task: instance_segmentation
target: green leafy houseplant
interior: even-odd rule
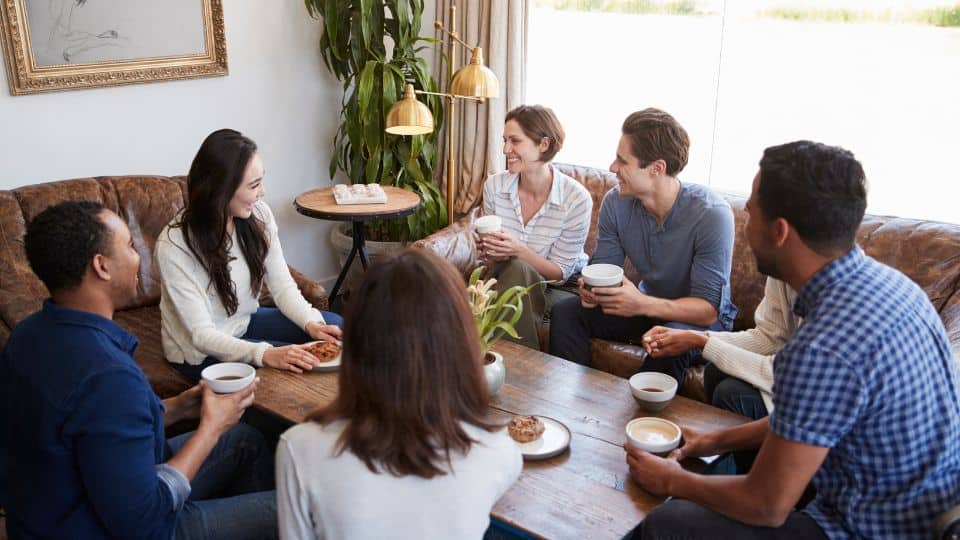
[[[492,346],[506,334],[514,338],[519,337],[514,325],[519,321],[523,307],[523,298],[535,287],[540,286],[542,281],[526,287],[517,285],[499,293],[492,288],[496,283],[497,279],[481,280],[480,277],[484,270],[482,266],[473,271],[468,282],[468,297],[474,317],[481,343],[481,351],[485,356]]]
[[[406,241],[421,238],[447,225],[445,197],[432,181],[438,153],[438,130],[426,135],[408,136],[389,135],[384,130],[385,118],[392,104],[402,97],[406,81],[420,89],[437,93],[437,85],[425,60],[417,56],[434,39],[419,37],[424,0],[304,0],[310,16],[324,20],[319,47],[325,66],[344,86],[339,128],[334,138],[334,150],[330,165],[331,178],[340,169],[354,183],[377,183],[405,188],[417,192],[423,200],[422,209],[404,219],[392,220],[380,226],[388,233],[384,239]],[[430,110],[437,124],[442,126],[443,114],[441,100],[436,96],[426,95],[421,98]]]

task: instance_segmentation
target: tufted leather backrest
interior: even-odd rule
[[[0,191],[0,318],[8,330],[39,307],[43,299],[49,296],[47,289],[31,270],[26,259],[23,242],[27,223],[47,207],[69,200],[89,200],[99,202],[122,217],[130,229],[134,245],[141,257],[140,276],[140,293],[135,301],[124,309],[158,304],[160,291],[159,275],[153,260],[153,251],[158,234],[184,205],[186,190],[185,177],[141,176],[120,176],[76,179],[25,186],[11,190]]]

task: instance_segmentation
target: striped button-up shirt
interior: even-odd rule
[[[783,347],[774,362],[774,409],[769,418],[770,429],[784,439],[831,449],[813,479],[817,498],[804,509],[830,538],[926,539],[930,536],[931,525],[938,514],[960,502],[960,412],[957,369],[942,322],[923,291],[903,274],[868,257],[857,246],[819,271],[800,289],[793,311],[805,320],[795,336]]]
[[[592,209],[592,200],[588,191],[581,183],[551,167],[553,174],[553,181],[547,201],[525,225],[523,222],[518,192],[520,175],[504,172],[489,176],[484,186],[483,193],[484,214],[500,216],[504,230],[521,241],[537,254],[561,266],[564,282],[580,270],[587,262],[587,256],[583,250],[589,229]]]

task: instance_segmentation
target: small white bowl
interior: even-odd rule
[[[659,411],[666,407],[676,394],[678,383],[672,376],[657,372],[642,372],[633,375],[629,380],[630,389],[632,394],[642,408],[652,412]]]
[[[487,234],[501,230],[502,226],[502,220],[499,216],[493,215],[486,215],[476,219],[475,223],[475,227],[478,234]]]
[[[253,382],[255,375],[255,368],[249,364],[237,362],[225,362],[212,365],[204,369],[201,373],[201,377],[211,388],[215,392],[219,394],[224,394],[233,393],[241,390]]]
[[[614,287],[622,284],[624,272],[622,267],[611,264],[599,263],[601,264],[593,264],[585,266],[581,271],[581,275],[586,285],[593,287]]]
[[[626,426],[625,430],[628,441],[631,445],[647,452],[661,455],[665,455],[678,447],[682,433],[680,427],[670,421],[654,417],[642,417],[631,420]]]

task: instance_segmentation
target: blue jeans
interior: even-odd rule
[[[827,540],[826,534],[809,515],[796,511],[791,512],[784,524],[777,528],[770,527],[752,526],[722,515],[691,501],[680,499],[671,499],[652,510],[641,524],[625,536],[623,540],[696,539],[742,539]]]
[[[269,539],[278,537],[274,482],[273,457],[260,433],[246,424],[237,424],[225,433],[203,463],[191,483],[191,494],[178,515],[173,537],[177,540],[186,539]],[[172,454],[180,450],[193,433],[187,433],[167,440]]]
[[[306,332],[284,316],[278,308],[260,307],[251,317],[245,334],[240,339],[253,342],[267,342],[275,346],[281,346],[306,343],[313,340]],[[208,355],[201,364],[195,365],[185,364],[170,364],[192,382],[199,382],[202,370],[221,361],[215,357]],[[342,326],[343,320],[341,316],[335,313],[323,311],[322,314],[327,324]]]
[[[657,324],[672,328],[702,330],[724,330],[718,321],[708,328],[700,327],[683,323],[655,321],[646,317],[623,317],[604,314],[601,308],[584,308],[580,303],[580,298],[577,296],[563,299],[553,306],[551,313],[550,340],[550,354],[587,366],[591,365],[590,346],[590,338],[597,338],[639,344],[644,333]],[[682,384],[685,371],[692,361],[701,361],[700,349],[696,349],[674,357],[652,359],[647,356],[640,371],[656,371],[670,375]]]
[[[707,402],[716,407],[731,411],[754,420],[766,417],[768,412],[760,392],[754,387],[745,381],[732,377],[721,371],[712,364],[708,364],[704,372],[704,388]]]

